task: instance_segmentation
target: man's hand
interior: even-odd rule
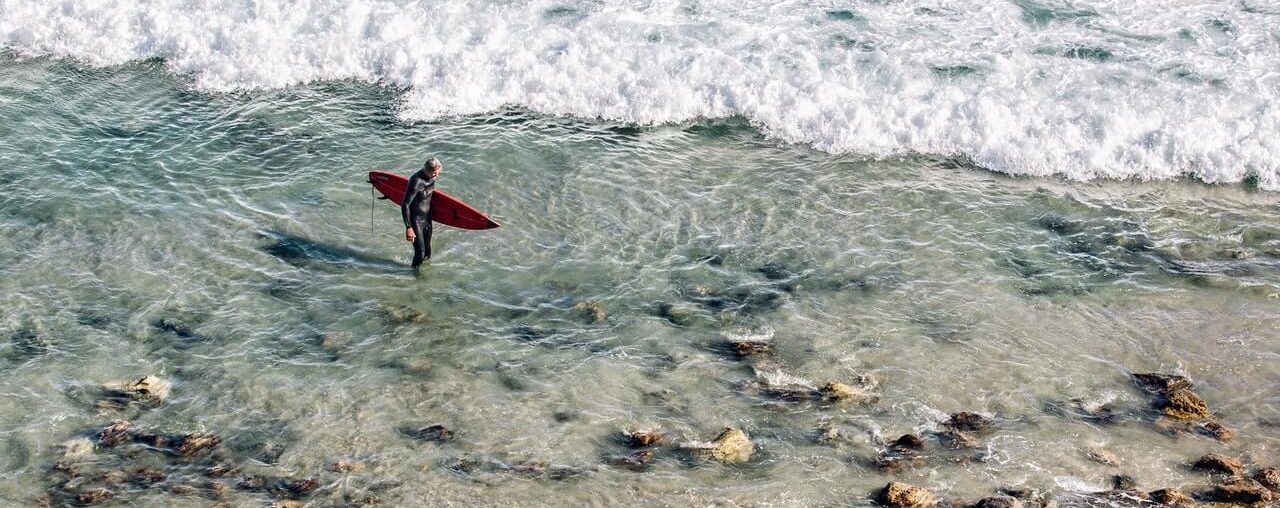
[[[412,228],[407,228],[405,236],[408,242],[414,242],[416,239],[416,234]]]

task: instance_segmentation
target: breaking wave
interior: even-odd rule
[[[1265,190],[1280,190],[1280,7],[1256,1],[1158,0],[1101,0],[1084,3],[1032,0],[995,2],[862,0],[854,2],[729,0],[411,1],[262,0],[124,1],[0,1],[0,43],[21,54],[70,57],[96,66],[161,56],[173,71],[191,76],[196,87],[215,91],[286,86],[320,80],[359,79],[407,88],[400,113],[409,120],[482,113],[513,104],[543,113],[651,124],[741,115],[770,136],[828,151],[883,157],[917,153],[959,156],[985,168],[1013,174],[1056,175],[1079,180],[1098,178],[1160,179],[1189,176],[1208,182],[1252,181]]]

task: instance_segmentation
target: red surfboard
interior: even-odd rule
[[[481,212],[448,194],[438,189],[433,192],[430,217],[434,221],[446,225],[458,228],[472,230],[483,230],[500,227],[497,223]],[[401,204],[409,178],[393,173],[372,170],[369,174],[369,181],[377,191],[397,205]]]

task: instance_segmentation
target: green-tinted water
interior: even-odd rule
[[[60,481],[58,444],[120,419],[163,432],[206,431],[223,437],[230,460],[249,473],[318,478],[314,506],[340,506],[375,495],[387,505],[707,505],[863,505],[869,492],[895,477],[967,500],[990,495],[1000,486],[1031,486],[1063,496],[1104,489],[1115,472],[1134,474],[1143,488],[1193,487],[1207,481],[1181,465],[1205,452],[1223,451],[1267,465],[1280,439],[1280,229],[1276,194],[1184,182],[1084,184],[1004,177],[940,159],[859,160],[775,143],[733,120],[643,128],[514,112],[413,124],[395,120],[396,92],[358,83],[331,83],[274,91],[224,95],[198,94],[151,62],[91,71],[60,60],[4,60],[0,64],[0,432],[0,500],[28,505]],[[504,227],[486,233],[438,229],[434,262],[415,277],[395,207],[374,202],[372,232],[366,170],[409,172],[432,154],[445,161],[440,187],[493,214]],[[873,376],[881,400],[868,406],[778,401],[743,388],[755,378],[749,363],[724,352],[723,341],[737,334],[773,334],[776,367],[819,384]],[[1194,434],[1171,438],[1154,428],[1148,399],[1126,377],[1129,370],[1185,373],[1237,439],[1227,445]],[[711,439],[724,425],[746,429],[759,449],[749,464],[725,467],[663,446],[647,473],[611,467],[604,458],[625,452],[616,431],[659,425],[676,441]],[[932,441],[929,463],[892,474],[868,465],[885,441],[903,433],[938,430],[947,413],[964,410],[996,416],[998,426],[963,463]],[[172,397],[159,407],[95,408],[100,383],[146,374],[173,381]],[[200,506],[216,500],[134,483],[113,488],[116,503],[140,506]],[[141,452],[136,460],[168,471],[167,486],[206,479],[201,461]],[[1103,425],[1063,416],[1052,408],[1072,399],[1112,405],[1118,423]],[[457,433],[445,444],[416,441],[399,429],[439,423]],[[84,461],[88,470],[136,467],[102,447]],[[1110,448],[1123,459],[1119,469],[1086,461],[1082,448]],[[266,503],[267,494],[232,488],[225,499],[233,505]],[[346,474],[328,470],[338,460],[360,461],[368,469]],[[814,439],[823,425],[845,433],[833,443]],[[568,478],[519,464],[564,465]],[[606,314],[600,323],[578,306],[597,304]]]

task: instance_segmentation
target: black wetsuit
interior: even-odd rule
[[[430,218],[431,200],[434,192],[435,180],[422,171],[418,171],[409,178],[406,188],[406,192],[401,205],[403,218],[406,228],[412,228],[415,234],[414,247],[414,255],[412,266],[417,267],[431,257],[431,248],[432,222]]]

